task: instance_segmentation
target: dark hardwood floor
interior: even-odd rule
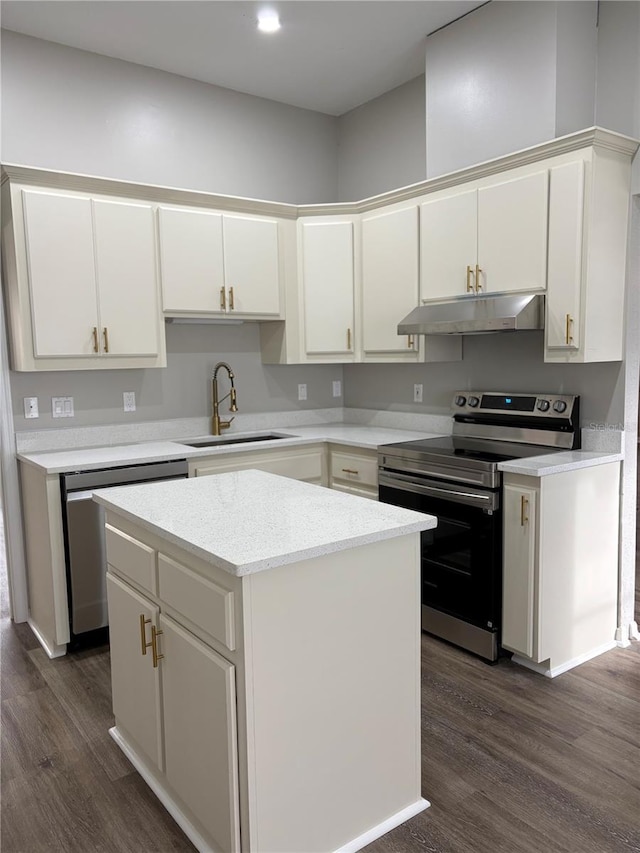
[[[367,847],[368,853],[624,853],[640,850],[640,644],[608,653],[551,681],[503,660],[495,668],[423,634],[422,724],[423,728],[422,794],[432,802],[431,808]],[[110,709],[109,652],[105,646],[50,662],[26,625],[11,624],[3,591],[1,631],[2,653],[2,853],[87,853],[185,851],[194,849],[106,733],[113,722]]]

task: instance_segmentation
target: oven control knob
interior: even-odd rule
[[[553,405],[553,410],[558,413],[563,413],[567,408],[567,402],[560,400],[556,400]]]
[[[466,403],[467,402],[466,397],[465,397],[461,395],[455,397],[455,405],[459,407],[463,407]]]
[[[545,412],[549,410],[550,406],[550,404],[548,400],[542,399],[538,401],[537,405],[537,409],[542,412]]]
[[[478,406],[480,401],[478,397],[474,396],[470,396],[468,400],[468,405],[473,408],[474,408]]]

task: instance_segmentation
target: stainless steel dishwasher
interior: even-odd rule
[[[106,639],[108,620],[106,593],[106,561],[104,523],[104,509],[91,499],[94,490],[136,484],[187,478],[188,466],[186,459],[62,474],[60,478],[62,499],[69,615],[72,647],[82,641]]]

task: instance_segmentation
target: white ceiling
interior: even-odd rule
[[[167,71],[250,94],[337,116],[423,73],[426,35],[486,2],[477,0],[290,0],[261,3],[237,0],[44,0],[6,0],[0,4],[2,27],[25,34]],[[283,27],[277,34],[263,35],[256,30],[257,11],[265,7],[277,10]]]

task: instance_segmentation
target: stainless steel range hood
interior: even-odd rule
[[[516,294],[484,295],[476,296],[464,296],[444,302],[426,304],[415,309],[398,324],[398,335],[408,335],[481,334],[521,330],[540,329],[544,328],[544,296],[540,294]]]

